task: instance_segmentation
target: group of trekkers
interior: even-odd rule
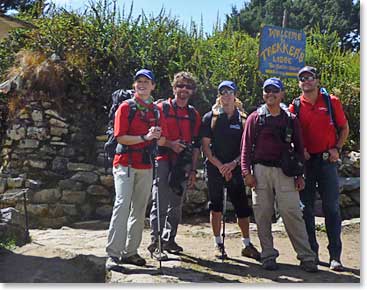
[[[144,267],[146,260],[137,253],[141,243],[147,204],[152,197],[150,216],[151,242],[148,249],[152,258],[161,261],[169,259],[167,253],[178,254],[185,251],[176,241],[186,189],[195,185],[199,157],[201,150],[205,157],[204,166],[209,195],[210,220],[214,237],[215,258],[226,259],[227,255],[221,232],[224,206],[227,196],[233,205],[241,235],[240,255],[259,261],[265,270],[276,270],[279,253],[274,247],[271,225],[275,206],[280,214],[302,270],[309,272],[318,272],[319,247],[316,239],[314,205],[317,191],[321,197],[328,239],[329,265],[331,270],[343,271],[341,260],[341,219],[339,205],[339,189],[336,163],[349,133],[349,127],[340,100],[320,86],[320,75],[316,68],[307,65],[298,72],[298,84],[302,92],[300,97],[296,97],[288,107],[281,103],[285,95],[285,87],[279,78],[267,78],[262,85],[264,104],[247,116],[240,99],[238,87],[233,81],[225,80],[219,84],[216,101],[211,110],[202,117],[189,101],[196,93],[197,81],[191,73],[183,71],[175,74],[172,83],[173,97],[157,103],[151,95],[156,86],[156,80],[152,71],[145,69],[137,71],[134,78],[132,98],[121,103],[115,113],[113,136],[119,145],[113,160],[113,170],[115,189],[115,200],[108,235],[106,268],[110,270],[116,265],[127,263]],[[249,217],[254,216],[261,248],[260,253],[251,242],[249,228]],[[252,205],[249,205],[246,193],[246,186],[251,189]]]

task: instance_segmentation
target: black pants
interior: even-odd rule
[[[226,185],[229,199],[234,207],[237,218],[241,218],[248,217],[252,215],[252,209],[248,204],[248,200],[246,194],[245,187],[240,167],[238,165],[232,172],[233,176],[229,182],[225,182],[224,178],[216,167],[207,161],[206,164],[206,177],[209,193],[209,210],[217,212],[223,212],[223,189]]]

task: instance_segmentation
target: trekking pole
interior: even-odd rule
[[[25,239],[26,243],[30,242],[29,227],[29,223],[27,207],[27,195],[26,197],[27,190],[23,190],[23,198],[24,206],[25,222],[26,230],[25,235]]]
[[[160,213],[159,192],[159,177],[157,176],[158,164],[157,156],[158,146],[157,139],[153,139],[153,149],[152,156],[154,161],[153,172],[153,184],[156,188],[156,193],[157,213],[157,217],[158,215],[157,221],[158,233],[157,231],[158,237],[158,243],[159,259],[158,257],[159,263],[159,271],[162,272],[162,241],[161,232],[160,217]],[[158,124],[158,121],[156,117],[155,126],[159,125]]]
[[[225,184],[223,187],[223,206],[222,221],[223,225],[222,236],[223,246],[221,250],[222,252],[222,262],[224,262],[225,252],[224,242],[225,238],[225,216],[226,212],[227,198],[227,188]]]
[[[158,233],[157,231],[158,237],[158,243],[159,259],[158,257],[159,263],[159,268],[161,272],[162,270],[162,254],[161,256],[162,250],[162,239],[161,234],[160,215],[160,211],[159,192],[159,186],[158,188],[159,179],[156,174],[158,166],[158,162],[156,158],[154,158],[153,178],[154,185],[156,188],[156,195],[157,215],[157,221]]]

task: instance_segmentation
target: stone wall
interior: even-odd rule
[[[102,168],[95,165],[96,157],[96,111],[88,102],[87,98],[71,96],[61,101],[44,101],[42,95],[27,95],[27,104],[12,115],[8,115],[6,121],[7,128],[5,136],[2,141],[0,187],[0,204],[2,208],[11,206],[23,211],[22,192],[26,192],[31,227],[58,227],[75,221],[89,219],[97,216],[104,217],[112,210],[113,183],[112,176]]]

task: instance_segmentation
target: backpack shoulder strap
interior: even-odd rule
[[[329,94],[325,88],[320,88],[320,91],[323,97],[323,99],[327,107],[328,113],[330,116],[330,121],[337,129],[337,126],[335,122],[335,115],[332,104],[331,103],[331,99]]]
[[[153,112],[155,120],[155,126],[158,126],[158,121],[160,118],[160,114],[157,104],[153,104]]]
[[[300,110],[301,102],[300,97],[298,97],[294,99],[292,103],[293,103],[294,108],[294,112],[297,117],[299,118]]]
[[[245,123],[247,118],[247,114],[241,111],[239,111],[240,116],[242,124],[243,129],[243,131],[245,127]]]
[[[263,105],[256,109],[258,116],[258,117],[255,124],[255,128],[254,141],[252,145],[252,152],[253,154],[255,150],[255,146],[257,142],[258,137],[262,129],[265,127],[266,123],[266,114],[267,110],[265,105]]]
[[[188,105],[188,113],[189,117],[190,125],[191,134],[193,134],[195,128],[196,120],[196,113],[194,107],[190,105]]]
[[[170,106],[169,102],[166,100],[162,102],[162,108],[164,116],[167,118],[169,114]]]
[[[213,133],[216,125],[216,123],[217,122],[219,115],[219,113],[217,112],[212,111],[211,125],[210,126]]]
[[[127,100],[126,100],[129,106],[129,110],[128,119],[130,125],[132,121],[135,116],[137,111],[137,107],[136,103],[134,99],[129,99]]]

